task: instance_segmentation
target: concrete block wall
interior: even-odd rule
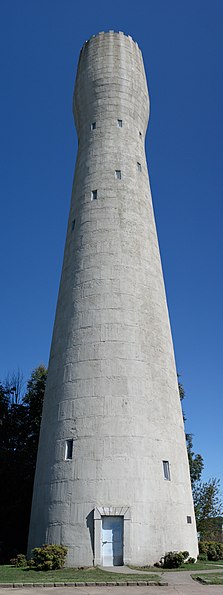
[[[154,563],[168,550],[189,550],[191,556],[197,556],[197,540],[184,431],[170,327],[149,182],[144,143],[149,114],[149,99],[141,51],[132,38],[121,33],[109,32],[92,37],[83,47],[80,56],[74,95],[74,114],[79,143],[62,273],[52,343],[38,455],[30,529],[29,549],[44,543],[62,543],[69,547],[68,566],[89,565],[100,562],[100,535],[94,529],[94,522],[100,525],[97,510],[127,510],[124,526],[124,562],[135,564]],[[73,459],[65,460],[66,442],[73,438]],[[171,481],[164,479],[163,461],[169,461]],[[97,199],[92,193],[97,190]]]

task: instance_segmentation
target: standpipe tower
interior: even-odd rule
[[[144,144],[149,114],[149,99],[141,51],[130,36],[110,31],[92,37],[81,49],[74,95],[74,115],[78,138],[78,149],[62,273],[51,350],[39,445],[30,528],[29,549],[47,543],[65,544],[68,548],[67,565],[72,566],[139,564],[153,563],[170,550],[188,550],[191,556],[197,557],[197,539],[184,430],[172,341],[146,161]]]

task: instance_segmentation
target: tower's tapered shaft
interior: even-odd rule
[[[193,557],[197,555],[197,540],[184,431],[172,342],[146,162],[144,144],[149,112],[149,100],[141,52],[131,38],[121,33],[108,32],[99,34],[84,45],[80,56],[74,96],[74,111],[79,143],[61,281],[51,351],[39,446],[30,529],[29,548],[46,543],[62,543],[69,548],[68,565],[116,564],[124,563],[143,564],[157,561],[168,550],[188,550]]]

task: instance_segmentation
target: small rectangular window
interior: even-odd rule
[[[96,200],[97,198],[97,190],[93,190],[91,193],[91,200]]]
[[[187,516],[187,523],[189,524],[193,523],[192,522],[191,516]]]
[[[121,129],[122,125],[122,121],[123,120],[119,119],[117,121],[118,128],[119,126]]]
[[[72,223],[72,232],[74,230],[76,222],[75,218]]]
[[[70,439],[66,441],[65,450],[65,460],[70,460],[72,459],[73,451],[73,439]]]
[[[140,130],[139,133],[140,139],[142,136],[142,134]]]
[[[96,128],[96,122],[92,122],[94,123],[91,123],[91,130],[95,130]]]
[[[140,171],[141,173],[142,167],[141,165],[138,161],[137,163],[137,167],[138,171]]]
[[[121,170],[115,170],[115,178],[120,180],[121,178]]]
[[[169,461],[163,461],[163,467],[164,479],[168,480],[169,482],[171,478],[170,477],[170,472]]]

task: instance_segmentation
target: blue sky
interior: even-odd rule
[[[62,261],[77,144],[72,113],[72,95],[79,52],[84,41],[97,32],[112,29],[132,35],[142,49],[151,99],[151,113],[146,145],[148,162],[178,369],[187,394],[185,405],[187,429],[194,434],[194,449],[203,455],[205,463],[203,480],[215,475],[223,481],[222,458],[223,449],[222,360],[222,275],[223,117],[222,36],[223,0],[125,0],[77,2],[73,0],[0,0],[0,60],[1,86],[0,133],[1,169],[0,184],[1,206],[1,346],[0,377],[3,381],[7,373],[19,367],[27,380],[32,369],[42,361],[47,365]]]

